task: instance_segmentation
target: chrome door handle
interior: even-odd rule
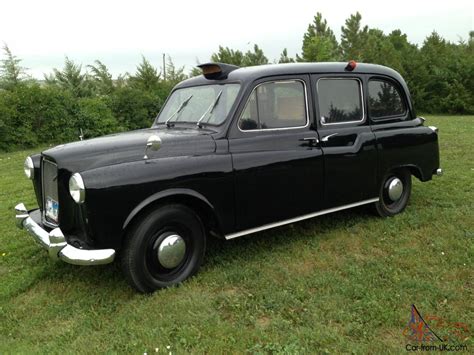
[[[306,137],[299,140],[302,141],[306,142],[311,146],[315,146],[319,143],[319,139],[316,137]]]
[[[321,140],[323,142],[327,142],[329,139],[330,138],[334,136],[338,135],[338,133],[334,133],[323,137]]]

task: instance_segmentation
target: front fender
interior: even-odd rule
[[[215,210],[213,206],[203,195],[198,192],[191,189],[185,188],[174,188],[161,191],[150,196],[138,204],[131,212],[126,219],[122,227],[123,231],[127,228],[133,219],[149,206],[166,198],[172,197],[185,196],[198,200],[205,205],[215,214]]]
[[[86,188],[86,199],[83,205],[85,212],[90,233],[98,247],[120,249],[125,229],[138,214],[149,206],[157,201],[175,196],[185,197],[187,202],[197,201],[196,205],[214,213],[218,225],[224,233],[232,229],[234,222],[233,204],[234,200],[232,166],[231,157],[227,154],[210,154],[212,155],[195,156],[170,157],[118,164],[81,172]],[[210,213],[202,217],[206,223]]]

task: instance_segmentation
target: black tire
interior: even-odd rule
[[[121,259],[121,265],[126,278],[130,285],[140,292],[149,293],[161,288],[165,288],[178,284],[197,273],[204,257],[206,242],[206,235],[202,224],[197,214],[186,206],[174,204],[159,207],[151,211],[138,220],[127,233]],[[159,260],[158,251],[164,240],[175,235],[181,237],[185,244],[185,250],[184,255],[177,266],[172,267],[165,267]]]
[[[410,198],[411,192],[411,173],[406,169],[401,169],[389,173],[383,178],[379,193],[379,201],[374,204],[374,209],[377,214],[382,217],[391,217],[403,211],[406,207]],[[399,179],[403,185],[403,190],[400,197],[394,200],[390,198],[388,191],[389,184],[395,179]]]

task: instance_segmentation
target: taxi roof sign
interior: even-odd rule
[[[207,79],[219,80],[226,79],[229,73],[239,68],[239,67],[234,65],[222,63],[214,63],[206,63],[196,66],[201,69],[204,76]]]

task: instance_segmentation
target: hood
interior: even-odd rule
[[[148,150],[147,156],[151,159],[166,157],[192,155],[198,156],[212,153],[216,150],[216,145],[211,135],[212,131],[200,129],[178,128],[171,129],[163,128],[150,128],[100,137],[57,146],[43,152],[44,156],[52,158],[58,165],[59,169],[66,169],[72,172],[78,172],[120,163],[143,160],[147,141],[151,134],[158,135],[162,141],[162,147],[157,151]]]

